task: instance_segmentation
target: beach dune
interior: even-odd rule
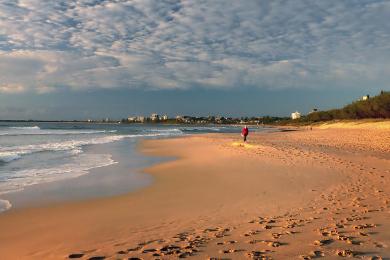
[[[104,257],[108,259],[127,259],[135,256],[143,259],[189,257],[204,259],[210,258],[253,259],[271,258],[276,259],[309,259],[317,257],[337,258],[341,256],[370,257],[390,257],[390,133],[385,129],[316,129],[312,131],[293,131],[281,133],[266,133],[250,134],[248,145],[242,145],[238,136],[230,134],[212,134],[173,139],[143,141],[139,146],[141,152],[153,156],[164,156],[170,160],[143,170],[146,174],[150,174],[156,179],[150,187],[126,195],[87,201],[63,203],[45,207],[17,209],[0,214],[0,257],[6,259],[54,259]]]

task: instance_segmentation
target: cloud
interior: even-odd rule
[[[387,21],[390,16],[390,2],[381,0],[339,1],[335,0],[323,1],[284,1],[280,0],[266,1],[249,0],[244,2],[220,0],[209,1],[151,0],[76,0],[72,1],[58,0],[49,1],[35,0],[5,0],[0,3],[0,72],[1,92],[33,91],[43,93],[65,88],[76,90],[99,88],[188,89],[196,87],[226,89],[241,87],[278,88],[323,88],[332,85],[344,87],[386,86],[390,79],[390,25]]]
[[[2,84],[4,85],[0,85],[0,93],[19,93],[24,91],[24,87],[22,85],[12,84]]]

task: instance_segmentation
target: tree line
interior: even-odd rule
[[[390,92],[382,91],[380,94],[374,97],[363,100],[356,101],[340,109],[334,109],[326,111],[320,111],[311,113],[306,116],[302,117],[300,121],[316,122],[321,121],[326,121],[340,119],[355,119],[378,118],[386,119],[390,118]]]

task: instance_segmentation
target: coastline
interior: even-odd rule
[[[9,210],[13,210],[16,208],[30,208],[54,205],[60,203],[90,200],[111,197],[126,194],[143,188],[149,185],[153,182],[150,175],[141,174],[142,169],[148,166],[162,161],[162,159],[155,157],[147,157],[136,151],[138,140],[130,139],[105,144],[93,145],[84,148],[84,154],[105,154],[110,155],[113,163],[109,165],[90,169],[86,173],[76,177],[31,185],[23,188],[22,190],[9,193],[2,194],[0,198],[13,204]]]
[[[48,207],[14,210],[0,215],[1,243],[0,254],[7,259],[52,259],[65,258],[72,253],[83,253],[84,257],[101,256],[110,258],[137,256],[147,258],[168,244],[178,244],[182,253],[190,251],[200,258],[213,257],[243,257],[260,248],[265,251],[259,254],[272,256],[277,259],[288,256],[298,256],[318,251],[333,257],[337,250],[345,250],[350,247],[355,251],[381,254],[388,257],[389,221],[385,216],[389,215],[388,197],[389,165],[387,142],[390,136],[386,131],[337,130],[321,130],[257,134],[252,135],[248,145],[242,146],[236,136],[229,134],[211,134],[172,139],[144,141],[140,147],[144,154],[156,156],[168,156],[176,159],[149,167],[142,170],[156,179],[153,184],[136,192],[115,197],[76,202],[62,203]],[[355,213],[370,215],[368,220],[363,219],[344,222],[345,229],[361,222],[374,223],[377,234],[368,235],[371,241],[364,242],[360,249],[354,244],[347,245],[345,241],[340,242],[332,237],[332,243],[326,247],[314,245],[316,240],[323,240],[321,228],[332,229],[342,219],[353,217]],[[187,250],[180,246],[192,241],[192,247]],[[381,242],[384,247],[375,247],[373,240]],[[139,246],[140,250],[127,250]],[[365,157],[365,165],[359,162]]]

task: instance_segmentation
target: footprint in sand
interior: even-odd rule
[[[220,250],[219,252],[224,254],[228,254],[233,253],[245,251],[246,250],[240,249],[227,249],[225,250]]]
[[[275,239],[277,239],[281,237],[282,235],[282,233],[272,233],[271,236]]]
[[[364,243],[362,241],[358,241],[350,239],[348,239],[345,241],[349,244],[356,245],[361,245]]]
[[[374,245],[379,248],[383,248],[388,247],[386,245],[379,242],[374,242]]]
[[[249,231],[243,235],[247,237],[249,236],[252,236],[260,234],[262,232],[259,230],[250,230],[252,231]]]
[[[127,249],[127,252],[132,252],[141,250],[143,248],[141,246],[137,246],[137,247]]]
[[[325,237],[330,237],[332,235],[330,231],[320,231],[320,234]]]
[[[270,225],[266,225],[262,228],[267,229],[271,229],[277,227],[275,226]]]
[[[325,253],[323,251],[317,250],[310,253],[310,255],[314,257],[324,257],[325,255]]]
[[[70,259],[74,259],[81,258],[85,255],[82,253],[77,253],[73,254],[71,254],[67,257]]]
[[[267,245],[273,247],[278,247],[282,245],[283,245],[283,243],[276,241],[269,241],[268,240]]]
[[[371,260],[382,260],[384,259],[380,256],[372,256],[368,259]]]
[[[342,250],[343,249],[340,249],[336,250],[336,255],[343,257],[356,257],[360,255],[363,255],[359,252],[353,251],[348,249]]]
[[[328,245],[330,244],[335,240],[331,239],[325,239],[323,240],[318,240],[314,241],[314,245],[319,246]]]
[[[266,255],[266,254],[271,251],[267,250],[262,250],[260,251],[254,251],[247,253],[246,254],[247,257],[254,259],[265,259],[263,260],[268,259],[272,259],[272,258]]]
[[[346,241],[351,239],[352,238],[344,235],[339,235],[338,234],[337,239],[341,241]]]
[[[354,226],[354,229],[365,229],[370,228],[374,228],[378,225],[372,224],[360,224],[362,225],[358,225]]]
[[[339,228],[344,228],[345,227],[344,224],[338,223],[336,223],[336,227]]]
[[[157,249],[146,249],[141,252],[145,254],[148,253],[152,253],[157,252]]]
[[[317,250],[312,252],[308,255],[300,255],[300,259],[301,258],[305,260],[309,260],[313,258],[318,258],[326,256],[324,255],[326,254],[322,251]]]

